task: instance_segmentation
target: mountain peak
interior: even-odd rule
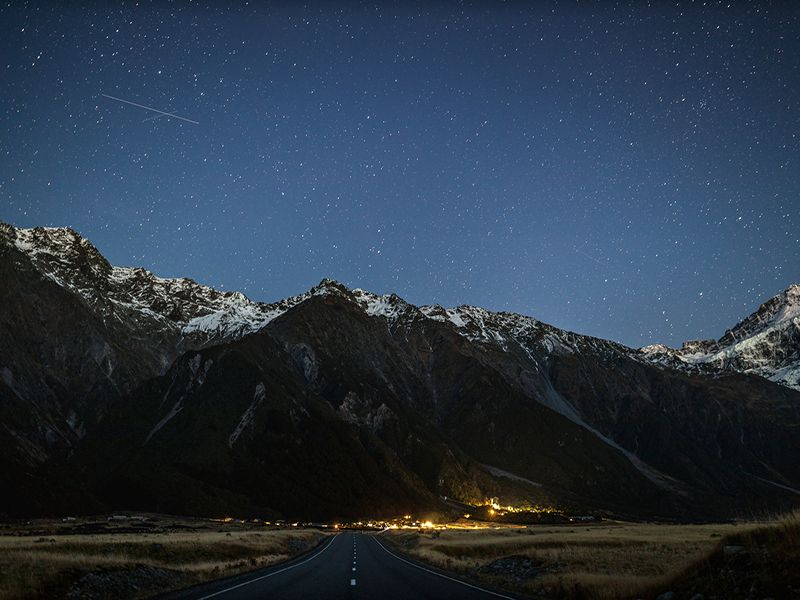
[[[792,284],[785,290],[761,304],[757,310],[726,332],[718,342],[719,346],[738,342],[745,338],[751,337],[768,328],[800,316],[800,285]]]
[[[84,276],[92,279],[109,274],[112,266],[92,243],[70,227],[48,227],[18,228],[4,223],[0,231],[5,240],[27,255],[43,269],[59,280],[64,276],[65,261],[82,272]]]
[[[319,284],[311,288],[310,293],[322,293],[329,291],[343,293],[350,293],[350,289],[345,285],[334,279],[325,277],[321,280]]]
[[[730,329],[719,339],[685,341],[680,349],[671,349],[659,343],[639,349],[639,353],[647,360],[685,370],[693,370],[699,366],[712,367],[716,369],[756,374],[792,388],[800,389],[800,284],[791,284],[782,292],[762,303],[757,310]]]

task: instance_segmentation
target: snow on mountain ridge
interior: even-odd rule
[[[303,300],[306,296],[290,298],[274,304],[255,303],[238,291],[222,292],[187,278],[162,278],[140,267],[113,267],[92,244],[70,228],[42,228],[22,229],[1,223],[0,239],[4,238],[28,257],[42,274],[59,285],[76,293],[103,316],[104,320],[133,317],[160,330],[173,331],[185,338],[192,338],[199,345],[238,338],[258,330],[293,305]]]
[[[739,372],[759,375],[783,385],[800,390],[800,285],[792,284],[785,290],[761,304],[757,310],[729,330],[718,340],[686,341],[680,349],[674,349],[661,344],[655,344],[638,349],[640,356],[649,362],[692,372],[698,369]]]
[[[177,326],[184,337],[208,336],[207,344],[240,337],[259,330],[291,308],[313,296],[334,294],[356,302],[369,316],[386,318],[390,326],[406,316],[420,317],[450,323],[459,334],[473,341],[496,344],[505,350],[511,340],[532,335],[545,326],[550,334],[541,342],[551,349],[575,351],[574,338],[584,338],[544,324],[530,317],[508,312],[495,312],[469,305],[447,308],[437,305],[414,306],[395,294],[379,295],[357,288],[352,290],[332,279],[325,279],[305,293],[271,304],[252,301],[239,292],[221,292],[187,278],[161,278],[142,268],[112,266],[89,241],[70,228],[44,228],[22,229],[3,224],[3,231],[14,240],[15,246],[29,256],[44,274],[63,286],[75,291],[92,304],[107,302],[136,312],[146,319],[158,321],[161,326]]]
[[[415,308],[404,300],[395,294],[377,295],[362,289],[357,288],[352,290],[353,295],[368,315],[375,317],[384,317],[388,320],[390,324],[394,324],[401,316],[409,310]]]
[[[506,352],[512,344],[531,356],[535,346],[546,353],[608,352],[625,354],[650,363],[691,372],[738,371],[757,374],[800,390],[800,285],[794,284],[762,305],[718,340],[686,342],[680,350],[656,344],[635,351],[620,344],[569,332],[543,323],[531,317],[507,312],[495,312],[469,305],[447,308],[437,305],[413,306],[395,294],[377,295],[358,288],[351,290],[333,279],[324,279],[307,292],[270,304],[252,301],[239,291],[222,292],[186,278],[161,278],[142,268],[112,266],[92,244],[70,228],[46,228],[20,229],[0,222],[0,241],[5,239],[30,258],[42,274],[63,287],[71,289],[101,313],[104,319],[134,318],[189,340],[194,347],[225,342],[256,332],[295,306],[314,296],[336,295],[355,302],[371,317],[386,319],[388,327],[420,317],[450,324],[458,334],[472,341],[495,345]]]
[[[787,289],[762,303],[757,310],[730,329],[725,334],[718,342],[721,345],[739,341],[744,338],[752,336],[770,327],[778,325],[783,322],[800,316],[800,285],[792,284]]]

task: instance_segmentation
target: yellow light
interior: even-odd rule
[[[488,512],[488,513],[490,516],[494,516],[495,515],[495,511],[494,508],[490,508]]]

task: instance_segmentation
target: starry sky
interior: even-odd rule
[[[396,292],[413,303],[470,304],[527,314],[561,327],[637,346],[658,341],[674,345],[697,337],[716,337],[800,276],[800,3],[719,3],[328,2],[111,3],[7,2],[0,7],[0,62],[3,102],[0,112],[0,219],[21,227],[70,225],[91,240],[113,264],[145,267],[163,276],[186,276],[219,288],[241,290],[254,300],[271,301],[304,291],[326,276],[378,293]],[[199,122],[191,123],[109,99],[104,93]]]

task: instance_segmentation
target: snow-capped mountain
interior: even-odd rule
[[[0,236],[27,256],[43,276],[76,293],[105,320],[133,320],[142,327],[179,337],[187,347],[199,347],[206,344],[239,338],[260,328],[304,297],[290,298],[275,304],[255,303],[239,292],[221,292],[186,278],[161,278],[144,269],[112,266],[89,241],[70,228],[46,228],[20,229],[0,223]]]
[[[293,307],[315,295],[336,294],[355,303],[369,316],[385,318],[391,327],[416,319],[428,319],[449,324],[461,335],[472,341],[493,344],[505,350],[512,343],[525,348],[533,339],[549,352],[567,352],[579,350],[630,352],[627,348],[615,343],[570,333],[540,322],[533,318],[511,313],[497,313],[473,306],[446,308],[436,305],[415,307],[394,294],[378,295],[359,289],[349,290],[334,280],[326,279],[306,292],[271,304],[252,301],[238,291],[221,292],[186,278],[161,278],[142,268],[112,266],[90,242],[70,228],[39,227],[24,230],[0,222],[0,241],[24,253],[40,275],[81,298],[91,310],[109,327],[124,326],[126,335],[160,340],[159,371],[163,372],[180,352],[235,340],[259,330]]]
[[[694,372],[733,371],[761,376],[783,385],[800,390],[800,285],[794,284],[781,293],[766,301],[753,313],[724,334],[719,340],[702,340],[685,342],[679,350],[658,344],[639,349],[642,355],[653,362],[675,368]]]
[[[304,293],[273,304],[254,302],[237,292],[221,292],[187,279],[164,279],[143,269],[112,266],[90,242],[66,228],[20,229],[0,223],[0,487],[8,490],[0,510],[22,514],[65,506],[59,485],[69,489],[79,507],[137,506],[179,512],[244,512],[326,516],[385,513],[419,506],[436,507],[441,495],[469,503],[494,496],[635,515],[730,515],[753,506],[781,506],[800,493],[800,467],[792,457],[799,453],[800,395],[790,388],[735,373],[745,363],[729,360],[723,368],[701,357],[722,351],[700,342],[678,351],[664,347],[635,350],[613,342],[565,331],[529,317],[474,307],[414,306],[394,294],[378,295],[327,279]],[[760,316],[736,327],[726,347],[763,366],[796,361],[797,289],[762,307]]]
[[[79,295],[105,319],[127,320],[176,339],[174,343],[181,351],[234,340],[257,331],[288,310],[315,294],[338,293],[358,303],[368,315],[385,317],[391,326],[411,316],[450,323],[459,334],[472,341],[495,344],[505,350],[511,342],[525,348],[533,338],[550,352],[593,351],[630,353],[630,349],[618,344],[564,331],[523,315],[492,311],[472,306],[446,308],[436,305],[415,307],[393,294],[378,295],[359,289],[349,291],[333,280],[325,280],[307,292],[271,304],[252,301],[237,291],[221,292],[186,278],[161,278],[142,268],[112,266],[89,241],[70,228],[44,228],[20,229],[0,223],[0,236],[4,236],[29,257],[43,275]],[[640,356],[654,363],[693,372],[710,374],[717,370],[729,370],[760,375],[781,384],[800,390],[800,285],[792,285],[785,291],[764,303],[756,311],[717,340],[688,341],[679,350],[656,344],[639,349]],[[165,369],[174,357],[164,359]]]

